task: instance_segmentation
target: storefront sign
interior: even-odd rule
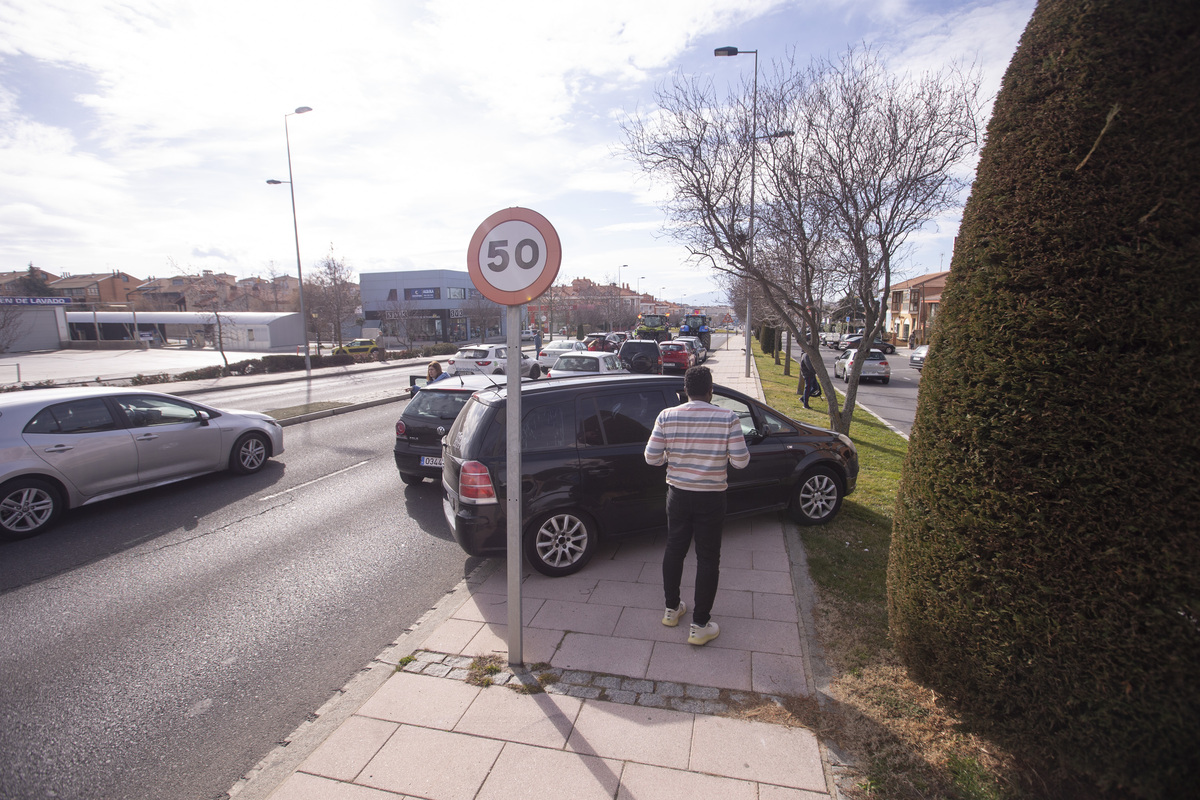
[[[440,300],[440,288],[406,288],[404,291],[405,300]]]
[[[0,297],[0,305],[18,305],[41,306],[61,306],[70,305],[74,302],[72,298],[56,297]]]

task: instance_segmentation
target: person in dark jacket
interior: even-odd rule
[[[800,367],[803,384],[803,404],[805,408],[811,409],[808,399],[816,393],[817,379],[816,371],[811,361],[809,354],[806,352],[802,354],[800,361]]]

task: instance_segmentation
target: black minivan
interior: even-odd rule
[[[521,446],[523,550],[534,569],[549,576],[569,575],[585,567],[601,539],[659,530],[665,528],[665,468],[647,465],[643,453],[657,415],[664,408],[686,402],[682,376],[633,375],[577,378],[522,386]],[[713,403],[737,411],[752,458],[746,470],[729,469],[728,516],[735,517],[788,508],[799,524],[822,524],[836,516],[844,496],[854,491],[858,470],[857,452],[847,436],[798,422],[743,394],[715,385]],[[474,394],[443,440],[443,509],[455,539],[470,556],[501,554],[506,551],[506,391]]]

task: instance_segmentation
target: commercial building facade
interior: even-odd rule
[[[359,278],[364,322],[363,335],[367,337],[382,337],[385,342],[459,342],[489,339],[506,336],[504,308],[484,298],[474,287],[466,270],[429,269],[425,270],[360,273]]]

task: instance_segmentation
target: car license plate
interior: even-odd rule
[[[443,467],[443,459],[439,457],[420,457],[420,463],[422,466],[435,467]]]

